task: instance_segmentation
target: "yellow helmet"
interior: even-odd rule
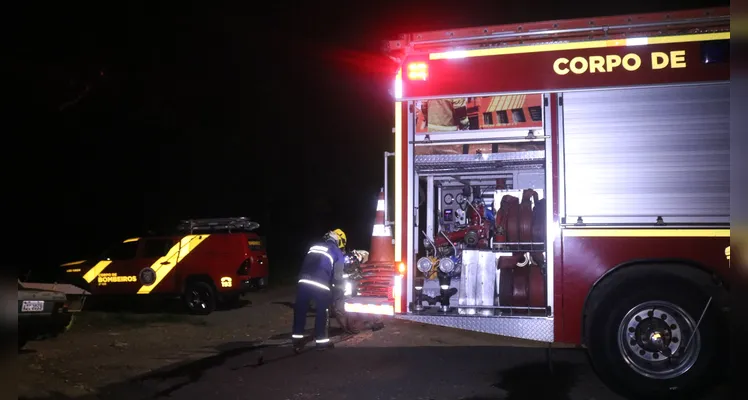
[[[344,232],[340,229],[336,229],[334,230],[329,232],[325,235],[325,239],[331,239],[336,241],[339,248],[344,249],[347,243],[347,238]]]

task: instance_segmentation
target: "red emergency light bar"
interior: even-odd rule
[[[413,62],[407,65],[407,69],[408,73],[407,74],[409,80],[421,80],[425,81],[428,77],[428,64],[425,62]]]

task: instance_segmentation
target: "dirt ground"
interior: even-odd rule
[[[293,312],[289,305],[293,295],[293,287],[285,287],[247,295],[238,308],[217,311],[207,316],[195,316],[178,313],[144,313],[129,311],[86,311],[78,315],[69,331],[53,339],[29,342],[19,354],[19,398],[47,397],[51,395],[74,397],[90,394],[98,387],[120,381],[182,361],[206,357],[225,350],[226,343],[258,343],[275,335],[289,333]]]
[[[117,311],[86,311],[78,315],[70,330],[57,338],[31,342],[19,353],[19,398],[66,398],[97,394],[97,389],[149,373],[176,364],[209,357],[226,351],[251,347],[263,343],[275,343],[290,336],[294,287],[288,286],[246,295],[244,304],[234,309],[217,311],[207,316],[192,316],[177,312],[165,313],[157,312],[141,313],[128,309]],[[363,343],[368,347],[413,346],[504,346],[537,347],[538,343],[457,330],[401,321],[389,321],[385,329],[377,332],[365,331],[341,344],[345,348]],[[306,327],[310,329],[313,324],[311,317]]]
[[[203,397],[243,398],[248,391],[263,387],[267,398],[296,398],[283,393],[326,393],[322,398],[339,398],[344,391],[367,393],[363,398],[436,398],[463,399],[513,398],[522,399],[549,398],[567,399],[618,398],[601,384],[591,369],[582,350],[554,350],[558,376],[548,374],[546,344],[398,320],[388,320],[384,329],[334,337],[336,348],[327,367],[320,369],[314,356],[295,358],[283,344],[290,336],[294,287],[289,286],[251,294],[245,298],[252,302],[230,310],[219,310],[207,316],[193,316],[177,313],[155,313],[87,311],[79,315],[71,329],[57,338],[29,343],[18,356],[18,398],[47,400],[80,398],[104,400],[169,397],[183,399]],[[449,374],[436,385],[428,374],[408,379],[410,391],[397,389],[409,371],[422,369],[428,365],[451,365]],[[321,372],[357,376],[342,393],[339,380],[317,379],[290,382],[286,378],[290,371],[315,376]],[[501,384],[493,383],[494,375],[502,375]],[[314,324],[309,317],[307,329]]]

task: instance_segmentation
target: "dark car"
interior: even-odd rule
[[[58,335],[64,332],[72,320],[72,315],[68,310],[69,305],[66,294],[60,292],[26,288],[19,280],[18,285],[18,345],[21,350],[29,340],[40,340]]]

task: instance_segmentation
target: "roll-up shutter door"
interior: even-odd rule
[[[654,223],[660,215],[665,223],[729,223],[729,165],[729,103],[730,91],[729,84],[706,85],[572,92],[563,94],[565,209],[567,223],[576,223],[581,216],[583,223]]]

